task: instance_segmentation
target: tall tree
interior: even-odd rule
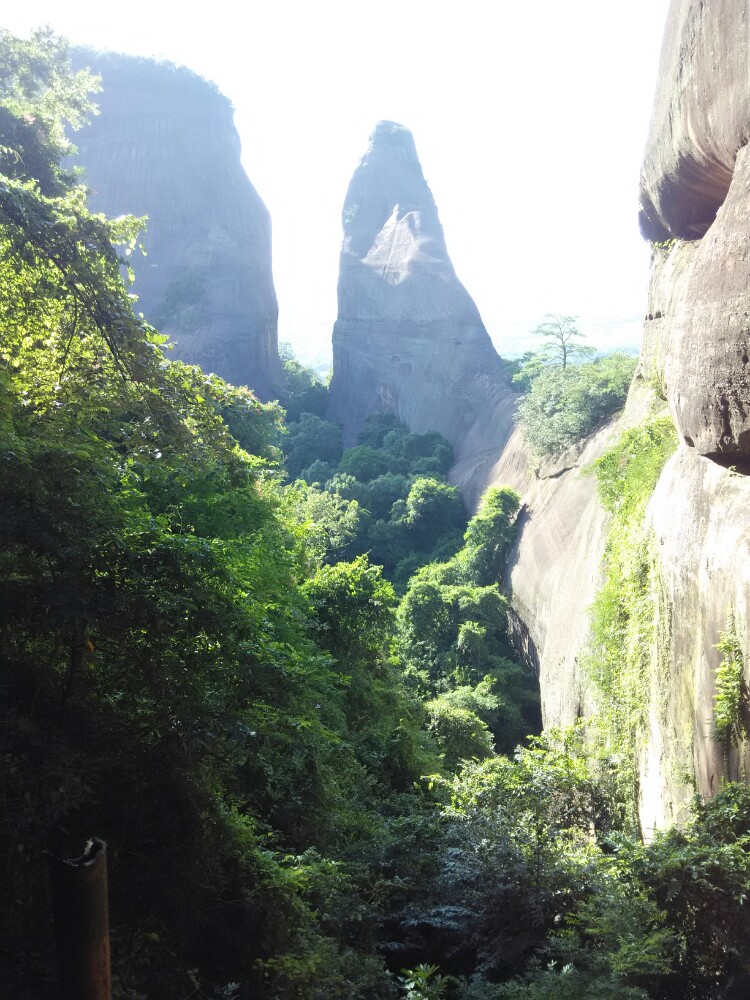
[[[584,335],[578,329],[576,325],[576,317],[551,314],[547,314],[542,322],[532,331],[533,335],[544,340],[539,355],[543,363],[558,365],[565,369],[572,358],[580,359],[591,357],[595,352],[593,348],[580,342]]]

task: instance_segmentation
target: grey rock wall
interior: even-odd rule
[[[93,209],[114,216],[129,214],[149,217],[145,236],[146,258],[134,257],[136,309],[177,343],[175,355],[237,384],[248,385],[264,399],[276,397],[281,371],[277,348],[277,304],[271,269],[271,225],[267,210],[241,166],[239,141],[229,101],[211,84],[185,69],[140,58],[78,51],[76,61],[102,75],[101,114],[75,137]]]
[[[672,316],[670,332],[663,345],[669,400],[681,436],[691,448],[729,464],[750,461],[750,305],[746,291],[750,277],[748,203],[750,165],[746,145],[750,132],[750,6],[746,0],[673,0],[668,16],[655,106],[644,158],[641,181],[641,226],[646,238],[657,241],[678,239],[696,241],[682,298]]]
[[[494,470],[493,480],[519,487],[525,502],[521,531],[508,576],[514,607],[524,622],[540,675],[545,724],[562,724],[595,711],[595,694],[588,689],[580,661],[588,640],[588,608],[598,587],[606,539],[607,521],[593,494],[593,481],[580,478],[577,466],[596,457],[628,426],[640,422],[660,396],[666,400],[679,433],[680,447],[664,469],[648,507],[646,528],[653,543],[658,593],[654,593],[654,630],[648,683],[644,691],[648,723],[639,741],[640,817],[645,833],[683,819],[695,790],[709,797],[726,777],[748,780],[748,744],[732,748],[727,775],[713,729],[715,676],[722,657],[716,646],[733,610],[745,653],[746,681],[750,681],[750,206],[750,65],[748,49],[749,0],[673,0],[668,17],[655,108],[642,171],[641,224],[645,237],[663,245],[655,248],[639,372],[622,419],[585,444],[579,458],[564,455],[559,468],[539,481],[523,480],[523,449],[513,438]]]
[[[378,412],[395,413],[414,432],[438,431],[453,443],[458,461],[469,458],[472,479],[478,481],[498,455],[510,432],[515,395],[474,302],[455,274],[447,249],[435,202],[423,175],[410,130],[392,122],[379,122],[371,135],[369,146],[350,183],[343,210],[344,231],[338,288],[338,316],[333,335],[334,372],[331,386],[330,417],[344,424],[345,442],[352,445],[365,417]]]

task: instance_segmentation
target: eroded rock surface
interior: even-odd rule
[[[716,647],[731,610],[736,618],[747,655],[748,647],[747,625],[750,612],[750,480],[696,454],[695,450],[683,445],[666,465],[648,508],[648,526],[653,530],[661,584],[668,615],[668,627],[654,650],[655,661],[649,697],[650,728],[641,764],[641,823],[646,832],[685,816],[695,788],[706,797],[716,792],[723,781],[722,747],[715,741],[713,728],[715,673],[722,656]],[[733,748],[728,776],[737,781],[742,777],[738,756],[740,748]]]
[[[372,134],[369,147],[350,183],[343,210],[344,233],[338,290],[338,316],[333,335],[334,373],[331,388],[330,417],[343,423],[347,445],[353,443],[365,417],[378,412],[393,412],[416,433],[437,430],[453,443],[459,463],[468,456],[473,469],[489,469],[512,429],[511,416],[515,399],[504,366],[493,346],[473,300],[458,279],[450,260],[435,202],[423,175],[410,130],[391,122],[379,122]],[[473,472],[475,482],[482,478],[482,472]]]
[[[738,152],[750,136],[750,75],[748,71],[748,27],[750,14],[746,0],[673,0],[666,23],[657,90],[641,177],[641,225],[646,239],[661,241],[673,238],[689,239],[700,238],[711,225],[728,192]]]
[[[750,165],[746,144],[750,133],[750,53],[748,49],[749,10],[747,0],[674,0],[668,16],[656,102],[642,170],[641,187],[641,224],[645,236],[653,241],[680,240],[700,241],[692,255],[685,283],[671,310],[668,334],[661,349],[670,404],[681,436],[688,445],[727,464],[750,461],[750,307],[747,291],[750,274],[750,222],[748,216]]]
[[[519,430],[515,431],[491,473],[491,484],[516,488],[522,498],[518,537],[510,555],[505,582],[530,660],[540,678],[544,726],[566,726],[595,709],[582,661],[590,639],[590,609],[603,578],[603,558],[609,519],[596,497],[596,478],[590,472],[591,464],[617,442],[624,430],[639,423],[651,410],[651,394],[635,385],[625,411],[580,444],[569,449],[556,459],[543,462],[536,475],[529,472],[530,456]]]
[[[750,675],[750,227],[750,64],[748,51],[750,7],[746,0],[674,0],[668,18],[656,104],[642,172],[641,222],[645,237],[664,246],[656,247],[639,372],[622,419],[587,443],[580,460],[595,458],[627,426],[639,423],[649,410],[648,394],[665,399],[680,435],[679,449],[665,466],[648,507],[645,529],[653,557],[653,616],[643,703],[647,724],[637,740],[640,820],[645,834],[685,817],[695,789],[708,797],[728,778],[747,780],[748,742],[730,748],[728,770],[714,732],[715,678],[722,659],[717,644],[732,612]],[[596,592],[605,552],[607,520],[595,498],[593,481],[582,479],[574,467],[548,480],[523,481],[521,452],[513,439],[494,471],[494,481],[519,487],[526,506],[508,580],[516,610],[524,622],[540,674],[545,724],[563,724],[595,710],[596,695],[587,685],[580,661],[588,641],[588,608]]]
[[[264,399],[275,397],[281,374],[277,348],[277,304],[271,272],[271,230],[269,213],[241,167],[239,138],[235,129],[231,104],[214,86],[188,70],[163,63],[117,55],[102,55],[79,51],[77,61],[102,75],[103,90],[98,99],[102,113],[75,137],[94,209],[115,217],[122,214],[147,215],[146,258],[134,257],[136,308],[177,343],[175,355],[238,384],[248,385]]]

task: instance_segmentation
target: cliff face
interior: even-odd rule
[[[662,382],[683,445],[665,468],[648,510],[660,553],[660,571],[671,610],[670,642],[659,654],[668,694],[652,718],[651,737],[642,765],[644,823],[660,826],[678,812],[687,794],[675,784],[674,771],[692,765],[698,789],[708,796],[722,781],[722,755],[713,735],[715,671],[721,660],[716,646],[731,609],[735,613],[748,664],[748,617],[750,598],[750,436],[750,163],[747,146],[750,129],[749,5],[745,0],[674,0],[668,16],[656,102],[642,170],[640,223],[647,239],[679,241],[655,252],[642,362],[644,375]],[[738,778],[741,747],[732,750],[728,776]]]
[[[414,433],[437,430],[453,443],[458,460],[470,455],[472,467],[486,469],[499,452],[510,431],[514,397],[502,363],[494,349],[475,304],[455,274],[447,249],[435,202],[422,173],[412,135],[405,127],[391,122],[379,122],[372,134],[369,147],[350,183],[343,210],[344,233],[338,289],[338,316],[333,335],[334,373],[331,388],[330,416],[344,425],[346,443],[352,444],[365,417],[377,412],[395,413]]]
[[[98,55],[85,51],[77,59],[102,76],[103,90],[98,99],[102,113],[75,137],[94,209],[110,215],[147,215],[146,258],[134,257],[136,308],[176,342],[175,356],[217,373],[233,383],[247,385],[265,399],[275,396],[281,372],[277,348],[277,304],[271,272],[271,228],[268,212],[240,165],[240,146],[229,101],[210,84],[189,71],[164,63],[117,55]]]
[[[748,197],[750,166],[746,145],[750,132],[750,53],[748,49],[749,8],[746,0],[675,0],[670,8],[662,55],[660,79],[642,171],[641,194],[641,225],[645,238],[657,241],[680,239],[694,244],[681,258],[687,273],[666,334],[660,345],[670,403],[685,443],[700,453],[732,465],[750,461],[750,337],[748,287],[750,276]]]
[[[673,0],[667,23],[658,91],[642,172],[641,224],[645,237],[663,246],[656,247],[639,373],[621,420],[586,443],[580,458],[564,456],[557,471],[537,482],[523,484],[522,453],[513,440],[494,469],[493,480],[519,486],[526,502],[521,531],[508,575],[514,604],[528,632],[527,641],[538,664],[546,725],[565,724],[594,710],[595,697],[580,665],[588,641],[588,608],[599,585],[608,520],[595,498],[593,481],[580,478],[576,467],[601,453],[625,427],[641,421],[658,395],[665,396],[681,442],[675,455],[667,462],[647,508],[646,531],[653,542],[655,567],[649,675],[643,689],[646,725],[637,742],[641,823],[646,832],[682,818],[695,790],[710,796],[727,776],[737,779],[747,772],[747,744],[730,748],[728,770],[713,731],[715,676],[722,657],[716,647],[731,611],[735,615],[746,664],[750,664],[750,361],[750,164],[746,143],[750,134],[749,4],[744,0]]]

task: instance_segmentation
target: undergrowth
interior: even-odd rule
[[[616,797],[621,804],[625,826],[637,826],[638,771],[637,764],[639,744],[647,722],[653,648],[662,646],[656,629],[667,611],[659,582],[658,562],[645,521],[646,508],[665,462],[678,444],[672,420],[669,416],[652,419],[624,433],[615,446],[593,464],[600,500],[612,518],[605,550],[605,577],[592,608],[592,641],[588,661],[590,675],[599,694],[599,752],[609,762],[617,784]]]

